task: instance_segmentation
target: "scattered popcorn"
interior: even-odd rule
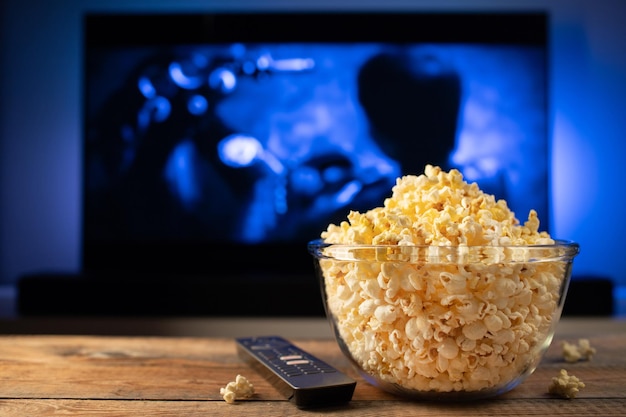
[[[565,369],[561,369],[558,377],[553,377],[551,384],[548,389],[548,392],[551,394],[570,399],[575,398],[578,393],[580,389],[585,387],[585,385],[580,379],[573,375],[569,375]]]
[[[236,380],[227,384],[226,387],[220,389],[220,394],[226,402],[230,404],[234,403],[238,399],[247,398],[251,397],[254,393],[254,388],[253,384],[248,381],[248,379],[241,375],[237,375]]]
[[[596,352],[595,348],[591,347],[590,343],[588,339],[579,339],[577,344],[570,343],[565,340],[562,345],[564,358],[566,362],[574,363],[580,360],[584,360],[586,361],[591,360],[593,356]]]
[[[526,223],[521,225],[505,202],[481,191],[475,183],[467,184],[458,170],[443,171],[438,167],[427,165],[423,175],[399,177],[383,206],[361,213],[352,210],[340,225],[332,224],[320,235],[327,244],[392,245],[382,249],[353,249],[340,254],[341,248],[327,247],[324,252],[330,257],[319,260],[324,279],[328,306],[340,335],[355,361],[367,372],[389,383],[412,389],[437,392],[474,391],[496,387],[535,367],[559,303],[562,283],[569,263],[547,252],[557,260],[546,262],[534,262],[521,246],[555,243],[546,232],[539,232],[537,213],[531,209]],[[481,246],[480,252],[471,246]]]

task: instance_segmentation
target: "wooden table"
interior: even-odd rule
[[[54,335],[0,335],[0,417],[74,416],[183,416],[254,416],[325,415],[380,416],[422,415],[427,416],[521,416],[579,415],[626,416],[626,321],[604,319],[563,319],[559,327],[554,341],[537,371],[514,390],[495,399],[478,402],[455,404],[435,404],[410,401],[387,394],[369,385],[354,373],[332,340],[298,339],[293,341],[313,354],[345,371],[358,381],[352,401],[345,406],[307,411],[300,410],[287,400],[267,382],[238,358],[233,338],[90,336]],[[554,398],[546,393],[551,380],[562,368],[579,377],[586,385],[575,399]],[[255,385],[256,394],[252,399],[229,404],[222,399],[219,390],[238,375],[243,374]],[[576,342],[580,338],[588,338],[598,351],[591,361],[570,364],[563,361],[561,346],[563,340]]]

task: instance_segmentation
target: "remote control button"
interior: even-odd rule
[[[280,359],[284,361],[290,361],[300,359],[302,359],[302,356],[300,355],[285,355],[280,357]]]
[[[250,346],[250,349],[255,350],[263,350],[272,349],[272,347],[268,345],[254,345]]]
[[[285,362],[288,365],[305,365],[310,364],[310,361],[305,359],[299,359],[295,360],[289,360]]]

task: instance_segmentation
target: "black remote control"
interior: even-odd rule
[[[262,337],[236,338],[237,350],[240,357],[260,373],[282,393],[299,407],[306,408],[321,407],[342,404],[350,401],[357,382],[330,365],[297,347],[287,340],[278,336],[265,336]]]

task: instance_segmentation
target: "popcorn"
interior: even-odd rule
[[[552,378],[552,381],[547,391],[551,394],[570,399],[575,398],[578,393],[579,393],[580,389],[585,387],[585,384],[580,379],[573,375],[569,375],[565,369],[561,369],[558,376]]]
[[[442,392],[490,389],[511,380],[537,365],[538,352],[545,348],[544,339],[552,327],[553,316],[559,304],[562,281],[568,267],[566,261],[535,262],[523,246],[555,244],[547,232],[540,232],[537,214],[533,209],[522,226],[505,202],[481,191],[475,183],[467,184],[458,170],[442,171],[439,167],[427,165],[423,175],[399,177],[384,205],[363,213],[352,211],[340,225],[331,224],[320,236],[331,246],[324,248],[328,258],[320,259],[329,311],[332,315],[338,332],[353,358],[365,371],[389,383],[416,390]],[[364,245],[389,245],[382,248],[345,249],[331,244]]]
[[[546,232],[538,232],[539,222],[536,211],[531,210],[527,221],[522,227],[504,200],[496,201],[494,196],[482,192],[475,183],[467,184],[458,170],[453,169],[446,173],[439,167],[427,165],[424,175],[416,176],[407,175],[398,179],[392,190],[392,196],[384,201],[384,207],[377,207],[365,213],[351,211],[348,215],[348,222],[343,222],[339,225],[330,224],[321,237],[327,242],[344,244],[462,246],[486,246],[546,244],[555,243]],[[492,255],[496,260],[500,254],[499,248],[494,247]]]
[[[241,375],[237,375],[236,380],[227,384],[224,388],[220,388],[220,394],[227,403],[232,404],[238,399],[251,397],[254,393],[254,388],[253,384],[248,381],[248,379]]]
[[[580,360],[590,360],[596,352],[595,348],[591,347],[590,343],[588,339],[579,339],[577,344],[570,343],[565,340],[562,344],[564,358],[566,362],[574,363]]]

